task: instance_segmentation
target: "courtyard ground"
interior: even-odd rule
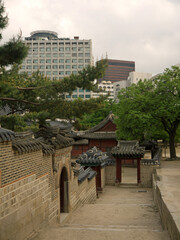
[[[170,240],[167,231],[163,231],[160,221],[159,215],[153,201],[152,189],[144,189],[136,187],[127,188],[123,188],[112,186],[106,186],[103,193],[102,193],[94,204],[87,204],[82,207],[77,209],[71,216],[68,221],[61,225],[51,226],[41,229],[37,236],[32,239],[35,240],[85,240],[95,240],[93,239],[102,240],[106,239],[109,240]]]

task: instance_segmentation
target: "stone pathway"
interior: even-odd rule
[[[57,225],[53,227],[48,227],[45,229],[41,229],[38,235],[32,240],[96,240],[148,240],[168,240],[170,239],[167,232],[162,230],[159,215],[153,202],[152,193],[152,189],[132,188],[121,188],[109,186],[106,186],[104,192],[100,195],[95,204],[87,204],[75,211],[67,222],[62,225]]]

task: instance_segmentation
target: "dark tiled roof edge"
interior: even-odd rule
[[[89,129],[90,130],[83,131],[86,133],[92,133],[100,129],[107,123],[109,122],[107,121],[109,121],[113,122],[114,116],[111,111],[110,113],[105,119],[95,126]]]
[[[12,141],[15,137],[15,133],[13,131],[6,129],[0,127],[0,142]]]

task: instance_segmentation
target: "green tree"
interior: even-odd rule
[[[144,82],[140,81],[137,85],[133,85],[126,89],[121,90],[119,94],[119,102],[114,109],[114,112],[117,117],[116,122],[118,131],[117,132],[118,137],[122,139],[130,139],[135,138],[140,140],[145,139],[153,139],[151,138],[160,139],[168,139],[170,146],[170,156],[172,159],[176,158],[175,143],[175,139],[179,125],[180,121],[180,68],[173,65],[171,69],[166,69],[163,74],[159,75],[153,80],[145,80]]]
[[[107,101],[107,99],[101,98],[100,97],[99,105],[94,109],[90,112],[89,111],[83,115],[82,116],[81,118],[77,119],[76,125],[79,129],[83,130],[88,129],[96,125],[106,118],[109,114],[112,109],[113,102],[111,101]]]
[[[25,46],[21,40],[21,34],[16,38],[14,37],[6,43],[0,46],[0,71],[2,67],[3,67],[17,63],[19,64],[27,54],[28,52],[28,48],[26,47]],[[2,0],[0,0],[0,40],[2,39],[2,35],[1,31],[8,26],[8,18],[6,14],[5,13],[5,8],[3,3]]]
[[[0,46],[0,89],[1,93],[0,98],[0,107],[4,108],[8,106],[9,110],[8,115],[14,115],[8,117],[6,122],[6,117],[1,117],[2,126],[8,124],[13,129],[20,129],[20,125],[17,128],[19,117],[16,113],[26,113],[27,116],[22,117],[22,121],[26,119],[36,122],[34,118],[40,123],[45,122],[46,117],[53,119],[58,117],[62,117],[70,119],[74,119],[76,116],[80,118],[84,111],[85,113],[99,104],[99,100],[92,100],[85,102],[78,100],[74,102],[67,102],[65,98],[65,93],[72,93],[77,87],[90,90],[95,90],[94,80],[102,77],[105,71],[106,65],[106,60],[98,61],[95,66],[89,66],[81,71],[79,71],[77,75],[71,75],[61,80],[56,80],[52,81],[39,73],[38,71],[29,76],[26,74],[19,74],[19,65],[28,52],[28,50],[22,42],[20,36],[16,39],[14,38],[4,45]],[[0,1],[0,29],[4,29],[7,26],[8,18],[5,14],[4,6],[1,0]],[[22,127],[25,125],[21,123]],[[1,33],[0,38],[2,38]]]

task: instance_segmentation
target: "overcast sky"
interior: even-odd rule
[[[4,4],[9,18],[9,25],[3,32],[3,37],[5,41],[22,30],[23,37],[30,35],[30,32],[38,30],[49,30],[57,32],[59,37],[67,37],[72,38],[77,35],[82,39],[92,39],[94,60],[96,60],[107,54],[109,59],[127,60],[131,60],[135,61],[136,67],[136,71],[141,72],[149,72],[155,74],[163,71],[165,68],[175,64],[180,63],[180,0],[4,0]]]

